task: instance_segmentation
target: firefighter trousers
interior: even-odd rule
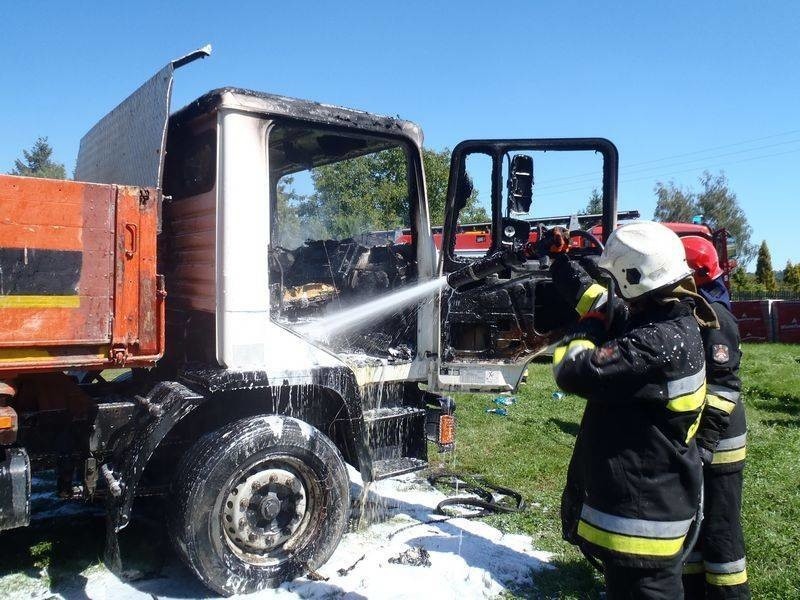
[[[739,600],[750,598],[745,561],[745,551],[741,520],[741,509],[743,469],[732,472],[719,472],[707,467],[704,471],[704,483],[705,497],[704,518],[697,544],[690,554],[684,567],[683,581],[686,600],[709,599]]]
[[[604,572],[606,587],[606,600],[680,600],[683,596],[683,592],[681,575],[682,565],[678,562],[673,566],[658,569],[650,568],[641,568],[617,566],[604,561]]]

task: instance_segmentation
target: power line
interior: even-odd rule
[[[800,142],[800,138],[738,150],[730,152],[697,158],[664,165],[658,165],[627,171],[625,174],[644,173],[665,168],[670,168],[687,164],[746,153]],[[570,185],[584,181],[588,183],[599,176],[597,172],[583,175],[577,175],[552,179],[548,180],[547,184],[540,186],[540,189],[557,189],[566,185]],[[551,185],[551,182],[559,180],[571,179],[573,181],[568,181]]]
[[[648,164],[654,162],[698,154],[714,150],[718,150],[759,141],[780,137],[797,133],[800,133],[800,129],[796,129],[757,138],[741,141],[719,146],[711,147],[704,149],[666,157],[659,159],[654,159],[631,164],[626,166],[629,167],[638,166],[644,164]]]
[[[723,145],[715,146],[699,150],[643,161],[627,164],[620,167],[620,171],[643,165],[669,161],[678,158],[695,155],[722,149],[728,148],[779,137],[800,133],[800,128],[766,136],[759,137]],[[569,180],[591,175],[595,175],[595,171],[586,173],[560,177],[549,180],[551,182],[563,180]],[[791,143],[789,142],[781,142],[780,144]]]
[[[621,179],[619,183],[628,183],[650,179],[658,179],[688,172],[696,171],[702,169],[709,169],[723,167],[732,164],[736,164],[800,152],[800,147],[787,151],[746,158],[734,161],[729,161],[713,165],[701,166],[682,170],[669,173],[648,175],[640,177]],[[586,186],[584,186],[558,191],[552,191],[536,195],[537,198],[567,194],[567,193],[586,192]]]

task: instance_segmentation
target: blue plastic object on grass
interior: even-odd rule
[[[494,398],[493,402],[499,406],[510,406],[516,404],[516,398],[512,396],[508,397],[504,396],[499,396]]]
[[[485,411],[486,413],[495,414],[501,416],[507,416],[508,412],[505,408],[494,408],[492,409],[486,409]]]
[[[557,390],[552,393],[552,398],[555,400],[560,400],[564,398],[566,394],[558,390]]]

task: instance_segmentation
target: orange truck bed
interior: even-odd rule
[[[9,379],[18,373],[151,365],[162,355],[164,347],[164,280],[155,273],[160,194],[154,189],[0,175],[0,379]]]

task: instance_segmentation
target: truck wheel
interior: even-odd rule
[[[266,415],[236,421],[201,438],[186,454],[179,468],[173,491],[170,515],[170,532],[178,553],[186,563],[209,588],[223,595],[241,594],[279,585],[324,564],[336,548],[346,528],[349,508],[349,482],[342,457],[332,441],[315,428],[294,418]]]

